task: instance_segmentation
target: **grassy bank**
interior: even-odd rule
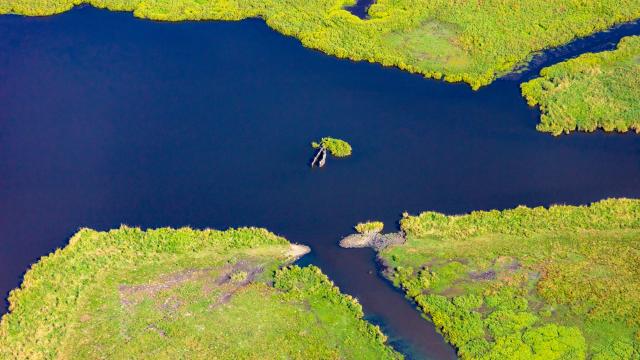
[[[181,229],[144,230],[125,227],[108,232],[100,232],[84,229],[74,236],[67,247],[41,259],[26,274],[21,288],[10,294],[10,313],[4,316],[0,325],[0,359],[41,359],[150,358],[154,359],[199,358],[249,359],[266,358],[398,358],[398,354],[385,345],[385,337],[378,328],[364,321],[362,309],[357,300],[342,294],[317,267],[283,266],[300,253],[284,239],[261,229],[247,228],[225,231]]]
[[[5,0],[0,3],[0,13],[12,13],[28,15],[49,15],[66,11],[75,5],[85,3],[112,10],[133,11],[137,17],[169,21],[192,20],[238,20],[251,17],[262,17],[270,27],[284,34],[296,37],[306,46],[338,57],[375,62],[422,74],[428,77],[454,82],[465,81],[475,88],[488,84],[498,76],[525,62],[536,51],[566,43],[575,38],[603,30],[615,24],[640,18],[640,2],[633,0],[597,0],[569,1],[539,0],[534,2],[521,0],[454,1],[446,0],[378,0],[369,10],[370,20],[363,20],[344,10],[355,0],[248,0],[244,1],[214,0]]]
[[[387,266],[386,275],[411,298],[442,332],[448,341],[457,347],[462,359],[640,359],[640,200],[604,200],[589,206],[554,206],[548,209],[519,207],[513,210],[481,212],[460,216],[447,216],[432,212],[402,218],[401,225],[407,236],[407,243],[384,249],[379,255]]]
[[[542,113],[540,122],[537,129],[557,135],[577,130],[590,132],[600,128],[609,131],[626,132],[630,130],[640,132],[640,43],[640,37],[627,37],[622,39],[616,50],[598,53],[591,53],[542,69],[540,77],[522,84],[522,93],[531,106],[539,105]]]

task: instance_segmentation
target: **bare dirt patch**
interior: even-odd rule
[[[154,297],[161,291],[169,290],[177,287],[187,282],[209,276],[212,270],[213,269],[190,269],[170,274],[164,275],[154,283],[150,284],[136,285],[120,285],[119,289],[121,304],[126,307],[135,306],[145,298],[149,298]]]
[[[487,270],[489,271],[481,272],[473,272],[469,273],[469,276],[471,280],[479,281],[488,280],[494,280],[498,277],[496,271],[492,270]]]
[[[446,289],[439,294],[441,295],[450,298],[458,296],[466,294],[465,293],[465,289],[461,287],[457,286],[453,286]]]
[[[294,258],[296,259],[301,257],[305,255],[311,251],[311,250],[308,246],[297,244],[291,244],[289,249],[286,254],[287,257]]]
[[[258,264],[254,264],[244,261],[240,261],[229,268],[228,266],[219,277],[215,280],[215,286],[222,290],[222,294],[218,297],[216,301],[210,305],[210,308],[215,308],[229,302],[235,293],[236,293],[254,281],[264,270],[263,266]],[[214,289],[209,289],[210,291]]]
[[[161,292],[174,289],[188,282],[201,282],[204,296],[211,296],[215,291],[216,297],[209,307],[213,308],[228,302],[236,292],[252,283],[264,270],[263,265],[244,260],[231,264],[226,265],[220,268],[190,269],[162,276],[152,283],[137,285],[119,285],[120,300],[123,307],[129,310],[146,299],[155,298]],[[159,309],[168,313],[176,313],[183,304],[183,302],[178,295],[172,295],[158,302]]]
[[[391,245],[398,245],[402,244],[406,241],[404,232],[402,232],[383,234],[376,232],[367,232],[362,234],[353,234],[341,239],[339,245],[344,248],[359,248],[370,247],[377,251],[380,251]]]

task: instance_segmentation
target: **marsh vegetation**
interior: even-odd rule
[[[340,294],[317,268],[282,267],[287,261],[287,241],[257,228],[223,232],[164,229],[146,232],[125,228],[105,234],[83,229],[67,247],[40,261],[27,274],[22,288],[11,293],[11,312],[0,324],[0,358],[33,358],[113,356],[187,357],[214,353],[222,358],[255,357],[255,351],[268,357],[396,357],[378,329],[363,321],[361,307],[351,298]],[[480,212],[456,218],[433,213],[403,219],[402,228],[410,235],[408,243],[381,252],[393,269],[387,274],[415,300],[465,358],[503,358],[513,356],[549,358],[631,358],[638,357],[638,298],[637,207],[633,201],[608,201],[586,208],[519,209],[502,212]],[[91,5],[135,12],[136,16],[161,20],[264,18],[269,26],[301,40],[305,45],[337,56],[378,62],[450,81],[464,81],[477,88],[526,60],[532,51],[563,42],[638,16],[637,3],[584,1],[579,4],[544,1],[529,3],[488,1],[483,3],[451,2],[378,1],[370,10],[370,20],[359,20],[342,10],[348,1],[271,2],[92,0]],[[76,1],[8,1],[0,2],[0,12],[40,15],[68,10]],[[325,145],[335,147],[334,155],[351,154],[352,148],[330,138]],[[392,242],[381,235],[361,245],[382,249]],[[271,333],[284,334],[291,347],[274,346],[282,339]],[[596,188],[595,183],[577,182],[583,188]],[[365,223],[361,231],[376,230]],[[394,235],[395,245],[405,241]]]
[[[514,210],[477,212],[461,216],[451,216],[430,212],[404,217],[400,225],[407,234],[407,243],[389,247],[378,254],[387,266],[386,275],[411,298],[442,332],[447,340],[456,347],[461,358],[466,359],[637,359],[640,355],[640,210],[640,200],[604,200],[589,206],[559,206],[533,208],[519,207]]]
[[[362,222],[357,224],[354,228],[357,232],[361,234],[368,233],[381,233],[384,227],[384,223],[379,221],[368,221],[366,222]]]
[[[227,231],[180,229],[143,230],[124,227],[107,233],[83,229],[72,238],[68,246],[43,258],[28,271],[21,288],[13,291],[10,297],[10,313],[4,316],[0,325],[0,359],[20,359],[167,358],[284,358],[297,359],[320,358],[400,358],[399,354],[385,344],[386,338],[377,327],[363,320],[362,306],[354,298],[342,294],[317,267],[286,266],[301,252],[282,238],[262,229],[248,228]]]
[[[394,66],[429,77],[454,82],[464,81],[474,88],[489,84],[496,78],[528,60],[534,52],[566,43],[573,39],[606,29],[616,24],[640,18],[640,3],[634,0],[606,1],[597,0],[571,1],[540,0],[535,2],[516,0],[491,0],[478,2],[439,0],[377,0],[368,10],[368,19],[364,20],[350,13],[345,7],[355,4],[355,0],[257,0],[239,1],[217,0],[85,0],[5,0],[0,3],[0,13],[11,13],[35,16],[64,12],[81,3],[119,11],[132,11],[137,17],[166,21],[197,20],[239,20],[249,18],[262,18],[272,28],[284,34],[298,38],[303,45],[339,57],[380,63],[386,66]]]
[[[586,131],[590,132],[600,129],[611,131],[626,132],[630,130],[640,133],[640,36],[622,38],[616,50],[597,53],[588,53],[567,61],[543,69],[539,77],[521,85],[522,93],[531,106],[540,106],[541,113],[541,121],[537,129],[557,135],[574,131]]]

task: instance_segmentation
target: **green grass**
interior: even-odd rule
[[[400,358],[399,354],[384,344],[386,339],[378,327],[364,321],[361,305],[353,298],[342,294],[317,267],[285,266],[292,260],[289,242],[263,229],[247,228],[225,231],[181,229],[142,230],[124,227],[110,232],[100,232],[84,229],[74,236],[67,247],[41,259],[26,274],[22,286],[10,294],[10,311],[0,322],[0,358],[5,359],[124,359],[137,358],[160,359],[219,359]]]
[[[362,234],[366,233],[377,232],[377,233],[382,232],[382,231],[384,227],[384,223],[379,221],[367,221],[369,222],[358,223],[354,228],[357,232]]]
[[[327,149],[333,156],[340,157],[346,157],[352,155],[352,148],[350,144],[343,140],[329,137],[323,137],[318,144],[318,142],[312,142],[312,148],[318,148],[323,147]]]
[[[560,206],[531,208],[521,207],[504,211],[474,212],[468,215],[452,216],[429,212],[414,216],[405,215],[400,226],[407,234],[407,243],[385,249],[379,255],[387,266],[385,274],[413,300],[457,349],[462,359],[585,359],[640,359],[640,200],[612,199],[585,206]]]
[[[611,131],[626,132],[630,130],[640,133],[640,37],[627,37],[622,39],[616,50],[598,53],[591,53],[542,69],[540,77],[522,84],[522,92],[531,106],[539,105],[542,113],[540,122],[537,129],[557,135],[577,130],[590,132],[600,129]]]
[[[452,82],[465,81],[475,88],[488,84],[501,75],[524,63],[536,52],[610,27],[615,24],[640,18],[640,2],[633,0],[583,0],[578,2],[567,0],[489,0],[481,1],[421,0],[378,0],[369,8],[369,20],[363,20],[344,10],[345,6],[353,4],[354,0],[244,0],[87,0],[82,2],[113,10],[132,11],[137,17],[168,21],[193,20],[238,20],[253,17],[263,18],[268,26],[284,34],[298,38],[304,46],[320,50],[333,56],[380,63],[386,66],[394,66],[432,78],[442,78]],[[0,3],[0,13],[12,13],[28,15],[49,15],[66,11],[82,1],[76,0],[5,0]]]

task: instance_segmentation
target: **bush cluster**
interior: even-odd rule
[[[352,155],[352,148],[350,144],[343,140],[329,137],[324,137],[318,142],[312,142],[312,148],[318,148],[323,147],[327,149],[333,156],[340,157],[346,157]]]
[[[357,232],[362,234],[367,233],[371,233],[373,232],[378,233],[382,232],[382,231],[384,227],[384,223],[379,221],[367,221],[369,222],[358,223],[354,228]]]
[[[630,130],[640,133],[640,102],[638,98],[640,91],[640,36],[622,38],[616,50],[598,53],[591,53],[542,69],[539,77],[521,85],[522,94],[531,106],[540,106],[542,120],[536,129],[558,135],[578,130],[590,132],[600,129],[607,131],[626,132]]]
[[[412,299],[457,349],[462,359],[605,359],[636,359],[640,354],[640,226],[640,200],[608,199],[586,206],[553,206],[549,208],[519,208],[502,211],[481,211],[459,216],[448,216],[433,212],[426,212],[416,216],[405,215],[401,222],[402,229],[407,232],[407,243],[384,249],[379,255],[388,266],[386,275]]]

